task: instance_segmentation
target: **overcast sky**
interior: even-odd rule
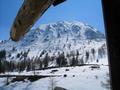
[[[59,5],[55,7],[51,6],[45,13],[36,23],[33,27],[33,28],[37,27],[42,24],[54,22],[65,20],[69,21],[73,21],[75,20],[86,23],[96,28],[100,31],[104,33],[104,29],[103,16],[101,2],[101,0],[68,0],[62,4]],[[24,0],[0,0],[0,40],[4,40],[9,38],[9,35],[10,29],[15,18],[18,11],[22,4]]]

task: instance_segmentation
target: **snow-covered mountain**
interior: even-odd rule
[[[24,53],[27,53],[27,58],[37,57],[44,58],[45,54],[48,53],[50,57],[54,56],[58,56],[59,53],[63,53],[63,51],[68,60],[68,55],[76,54],[79,53],[79,59],[83,59],[85,63],[85,61],[87,51],[89,54],[89,59],[87,62],[87,63],[92,61],[93,59],[96,60],[105,56],[106,54],[106,45],[105,38],[104,34],[103,34],[93,27],[87,24],[76,21],[71,22],[63,21],[59,21],[55,23],[46,24],[42,25],[37,28],[33,30],[29,30],[31,31],[27,33],[24,38],[23,38],[18,42],[14,42],[10,40],[4,41],[1,43],[0,44],[0,50],[6,50],[6,60],[23,60],[24,58]],[[95,56],[91,54],[94,51]],[[101,53],[102,51],[102,55]]]

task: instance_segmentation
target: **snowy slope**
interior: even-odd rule
[[[100,32],[96,29],[89,25],[81,22],[76,21],[70,22],[64,21],[60,21],[55,23],[45,24],[40,26],[34,30],[30,30],[30,32],[22,39],[18,42],[14,42],[10,40],[4,42],[0,44],[0,50],[4,50],[4,48],[7,52],[6,58],[8,61],[11,60],[15,60],[20,61],[18,60],[22,60],[25,58],[21,55],[20,57],[17,57],[17,55],[28,51],[27,58],[29,57],[30,58],[38,56],[39,57],[44,51],[44,55],[41,56],[41,58],[43,58],[47,52],[49,55],[50,56],[57,56],[59,51],[60,53],[64,52],[65,54],[76,53],[76,51],[79,51],[80,55],[79,58],[85,58],[85,55],[86,51],[92,52],[91,51],[92,48],[94,48],[96,52],[99,52],[98,51],[99,48],[104,47],[106,48],[105,35]],[[98,56],[97,53],[95,57],[97,60]],[[92,59],[92,56],[91,57]]]

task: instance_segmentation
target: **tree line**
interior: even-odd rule
[[[49,67],[52,62],[56,65],[55,66],[59,67],[70,66],[74,66],[81,65],[85,63],[89,60],[90,56],[90,54],[91,52],[94,58],[95,56],[95,54],[96,52],[94,48],[92,48],[91,51],[85,51],[85,55],[81,57],[79,56],[81,55],[77,49],[76,52],[73,52],[65,54],[64,52],[60,52],[62,53],[58,52],[58,54],[55,56],[51,56],[47,53],[44,51],[45,52],[40,52],[42,53],[38,56],[30,58],[27,57],[29,56],[27,56],[30,50],[27,51],[23,53],[18,53],[16,56],[16,58],[21,58],[21,54],[23,59],[21,61],[21,59],[16,61],[14,60],[7,61],[6,58],[6,52],[5,50],[1,50],[0,53],[0,73],[11,72],[18,71],[16,72],[21,72],[25,70],[28,71],[35,71],[36,69],[39,70],[47,68],[49,68]],[[105,53],[104,49],[102,48],[100,49],[98,49],[98,53],[101,58]],[[41,56],[44,55],[44,57]],[[98,63],[98,58],[97,61]]]

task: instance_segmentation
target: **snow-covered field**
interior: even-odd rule
[[[68,90],[110,90],[105,86],[109,83],[106,81],[110,78],[106,75],[110,73],[109,72],[108,65],[106,61],[108,61],[105,59],[101,59],[101,62],[97,64],[100,65],[100,68],[91,68],[92,65],[83,66],[67,67],[56,68],[52,69],[42,70],[34,71],[38,74],[43,75],[62,75],[59,77],[51,77],[43,78],[33,82],[31,82],[27,80],[23,82],[22,81],[18,82],[10,83],[9,85],[5,85],[7,79],[5,78],[0,78],[0,90],[51,90],[50,86],[54,87],[57,86],[65,88]],[[31,72],[22,72],[21,75],[28,74],[34,74]],[[58,70],[57,72],[51,73],[52,70]],[[14,73],[12,74],[16,74],[18,73]],[[51,84],[52,83],[53,83],[53,85]]]

